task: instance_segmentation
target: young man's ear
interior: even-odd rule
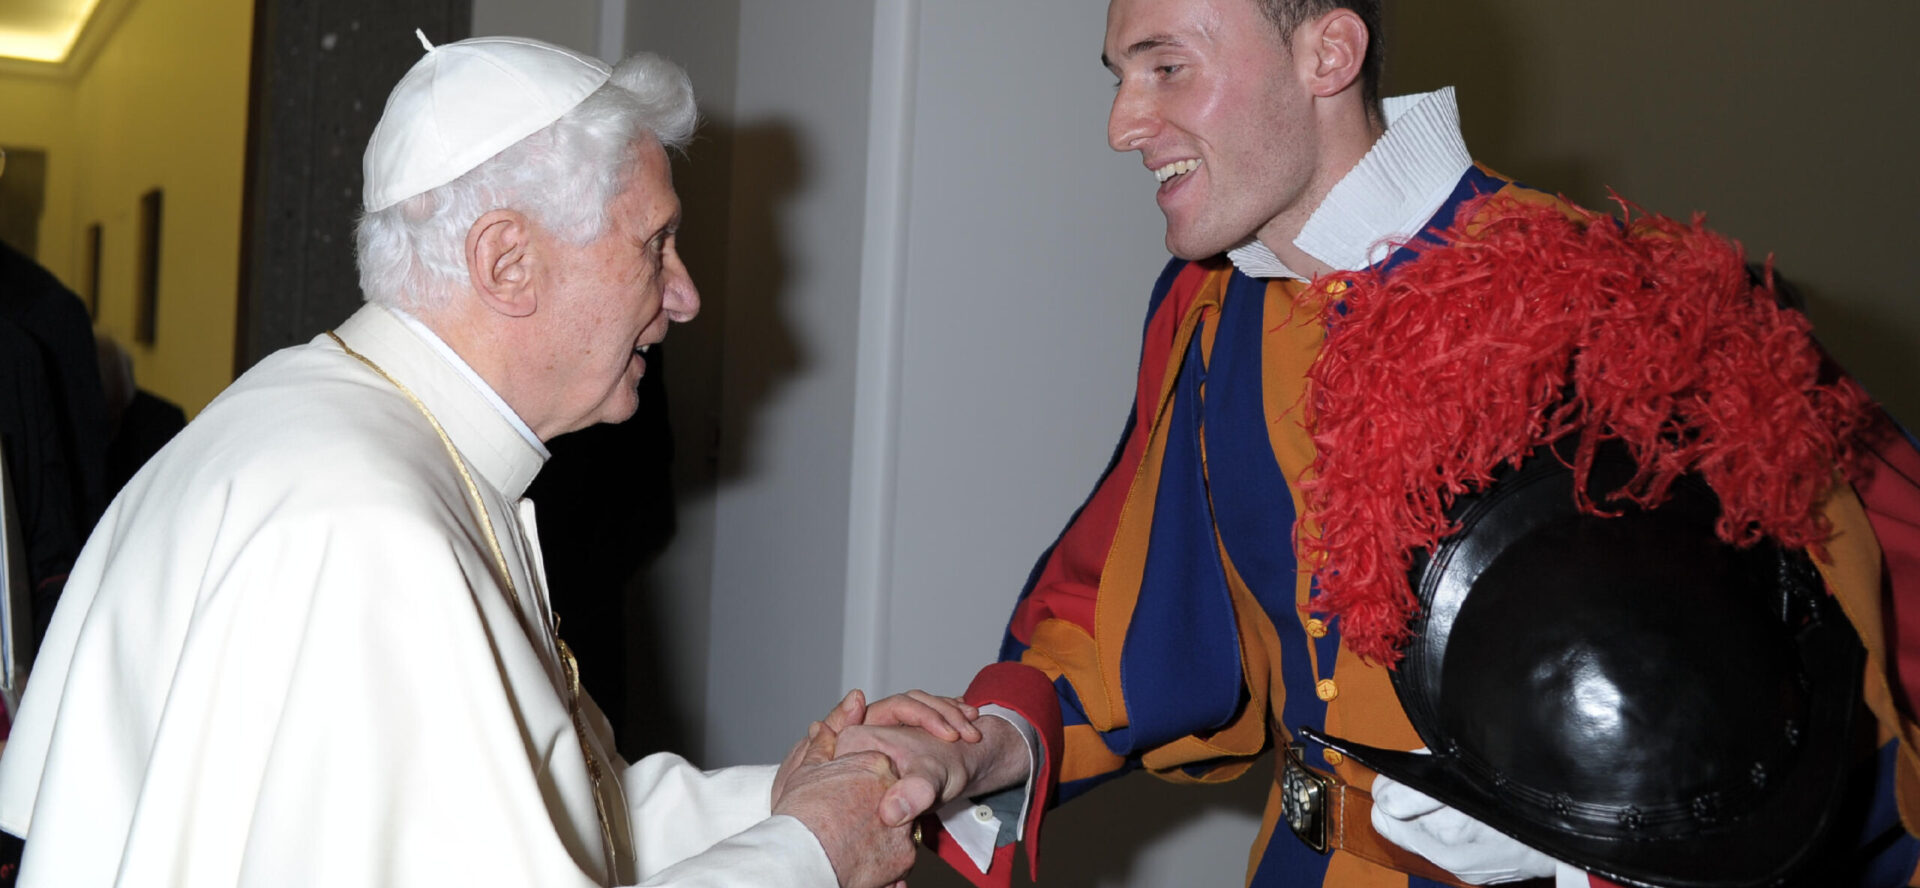
[[[469,229],[465,245],[465,253],[471,286],[477,298],[489,309],[510,317],[527,317],[537,309],[537,292],[533,285],[536,256],[531,247],[532,223],[525,215],[512,210],[496,209],[483,214]]]
[[[1370,38],[1366,25],[1358,14],[1349,9],[1338,8],[1297,29],[1294,44],[1296,58],[1312,67],[1307,73],[1308,83],[1314,95],[1324,98],[1335,95],[1355,84],[1360,76]]]

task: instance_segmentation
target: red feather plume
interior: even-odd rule
[[[1821,381],[1822,358],[1802,314],[1777,307],[1770,283],[1753,284],[1740,246],[1704,228],[1624,207],[1626,219],[1499,197],[1468,204],[1444,239],[1386,274],[1336,275],[1315,283],[1330,335],[1310,373],[1310,408],[1318,454],[1304,489],[1308,509],[1295,540],[1320,589],[1307,608],[1338,618],[1346,644],[1368,661],[1396,664],[1418,604],[1406,578],[1413,551],[1432,547],[1455,529],[1443,513],[1459,494],[1482,488],[1501,464],[1515,464],[1536,447],[1577,431],[1576,490],[1584,490],[1596,445],[1609,438],[1624,441],[1639,467],[1637,476],[1603,500],[1655,507],[1680,475],[1697,471],[1722,500],[1718,536],[1742,547],[1768,537],[1788,546],[1817,548],[1828,532],[1817,508],[1867,425],[1868,398],[1852,380]],[[1605,515],[1603,507],[1583,497],[1582,509]],[[1337,299],[1330,295],[1335,278],[1348,285]]]

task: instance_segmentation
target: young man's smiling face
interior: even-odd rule
[[[1174,255],[1191,260],[1215,255],[1265,231],[1297,231],[1310,212],[1321,159],[1312,95],[1303,80],[1294,54],[1253,0],[1112,0],[1109,11],[1102,59],[1119,80],[1109,120],[1109,144],[1117,151],[1139,151],[1148,170],[1159,179],[1157,201],[1167,221],[1166,246]]]

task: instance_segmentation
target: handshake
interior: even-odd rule
[[[1032,767],[1027,735],[1008,718],[983,713],[961,700],[911,691],[868,704],[856,689],[810,729],[780,764],[772,786],[772,813],[792,815],[818,838],[843,888],[900,888],[915,859],[916,819],[955,799],[989,794],[1025,782]],[[1431,860],[1467,884],[1490,884],[1537,877],[1570,877],[1585,886],[1585,874],[1383,775],[1373,783],[1372,826],[1386,840]]]
[[[1008,720],[981,714],[963,701],[914,690],[867,704],[861,691],[852,691],[821,720],[812,724],[777,769],[771,792],[772,814],[794,816],[818,838],[843,888],[876,888],[900,884],[914,862],[915,818],[953,799],[996,791],[1026,781],[1030,765],[1026,739]]]

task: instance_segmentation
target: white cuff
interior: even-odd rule
[[[943,827],[984,876],[988,871],[1000,836],[1002,822],[992,808],[973,799],[958,798],[939,808],[937,814]],[[1029,758],[1028,776],[1019,807],[1020,812],[1013,838],[1016,842],[1024,837],[1026,814],[1031,804],[1034,781],[1037,777],[1039,741],[1037,733],[1028,720],[1015,711],[993,704],[987,704],[979,708],[980,715],[999,718],[1013,726],[1024,739]]]
[[[988,872],[999,833],[1000,821],[989,806],[960,797],[939,808],[937,813],[946,832],[967,855],[982,875]]]

